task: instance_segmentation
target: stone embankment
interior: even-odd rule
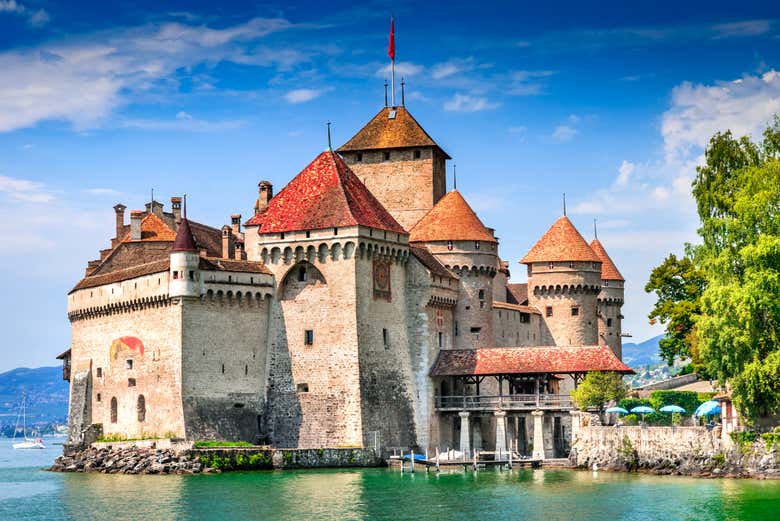
[[[746,446],[730,444],[726,448],[722,444],[719,427],[710,431],[703,427],[617,427],[587,426],[580,429],[573,444],[570,459],[572,465],[580,468],[621,471],[639,471],[665,475],[684,475],[700,477],[745,477],[763,479],[780,479],[780,448],[776,445],[769,446],[761,440]]]
[[[141,442],[95,443],[86,449],[66,447],[63,454],[49,470],[61,472],[88,472],[134,474],[179,474],[218,473],[222,471],[354,467],[373,467],[383,465],[372,449],[352,448],[309,449],[274,449],[266,447],[219,447],[195,448],[191,443],[171,444],[165,440],[158,443]]]

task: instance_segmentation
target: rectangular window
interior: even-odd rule
[[[298,273],[298,281],[306,281],[307,279],[307,271],[305,267],[300,267]]]
[[[103,377],[102,376],[102,368],[100,367],[99,366],[96,370],[96,376],[99,378]]]
[[[611,327],[612,325],[612,318],[607,318],[607,327]]]
[[[135,387],[136,385],[136,379],[134,378],[129,378],[128,381],[128,387]]]
[[[480,248],[480,243],[479,241],[475,241],[474,246],[476,250],[479,250]]]
[[[454,324],[454,336],[459,336],[459,325],[458,321],[455,321]]]
[[[361,153],[357,153],[356,156],[356,162],[362,162],[363,160],[363,154]]]
[[[441,349],[443,346],[443,334],[442,332],[438,332],[438,347]]]
[[[98,402],[102,402],[100,401],[102,400],[101,393],[97,393],[96,397],[96,401]]]
[[[603,282],[605,287],[609,287],[609,282],[608,280],[604,280]]]
[[[470,331],[472,334],[477,334],[481,332],[481,327],[472,327],[471,326]]]
[[[333,234],[336,235],[338,235],[338,229],[336,226],[333,230]]]
[[[385,161],[389,161],[390,159],[390,152],[384,152],[383,157]]]
[[[302,393],[307,393],[309,392],[309,388],[307,383],[301,383],[297,384],[297,392]]]
[[[577,307],[572,307],[571,310],[571,315],[574,316],[578,316],[579,314],[579,308]]]
[[[545,311],[546,317],[552,317],[553,315],[553,309],[551,306],[547,306]]]
[[[386,349],[389,348],[389,334],[387,329],[383,327],[382,332],[383,344]]]
[[[129,370],[132,370],[133,368],[133,360],[131,359],[127,359],[125,363],[125,368]]]
[[[420,159],[421,157],[421,151],[419,150],[415,150],[413,156],[414,154],[414,159]]]
[[[176,280],[180,277],[179,276],[178,271],[173,271],[173,279]]]
[[[305,330],[305,345],[313,345],[313,330]]]
[[[189,273],[189,280],[193,281],[194,279],[195,281],[195,272],[192,270],[190,270]]]
[[[285,239],[285,232],[281,232],[280,235],[280,239],[283,240]]]
[[[551,262],[548,264],[548,268],[550,269],[554,269],[554,264],[555,263]]]

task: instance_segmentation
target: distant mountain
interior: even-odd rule
[[[0,374],[0,426],[15,425],[23,392],[27,397],[27,418],[28,424],[35,424],[57,422],[64,422],[67,417],[68,398],[69,392],[68,382],[62,379],[62,366],[57,367],[19,368]]]
[[[659,342],[665,335],[659,335],[638,344],[634,343],[622,343],[622,360],[630,367],[637,367],[649,365],[653,365],[661,363],[661,359],[659,355]]]

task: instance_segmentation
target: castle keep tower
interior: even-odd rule
[[[598,255],[602,262],[601,280],[602,278],[601,290],[598,296],[598,323],[599,343],[608,345],[613,352],[618,358],[622,360],[622,317],[621,310],[624,300],[624,288],[625,280],[599,240],[595,238],[590,245],[591,249]]]
[[[547,345],[572,346],[595,345],[599,343],[597,317],[598,306],[597,298],[601,288],[601,260],[587,243],[567,217],[563,215],[552,226],[521,260],[528,267],[528,304],[537,307],[542,314],[543,325],[542,338]]]
[[[403,106],[384,108],[354,136],[338,150],[352,170],[381,203],[406,230],[410,230],[424,214],[435,205],[446,192],[446,160],[451,158],[427,133]]]
[[[459,276],[459,299],[455,313],[452,346],[456,349],[474,348],[494,345],[492,321],[493,282],[498,264],[497,253],[498,242],[491,230],[486,227],[457,190],[451,190],[411,229],[410,242],[427,248],[439,262]]]

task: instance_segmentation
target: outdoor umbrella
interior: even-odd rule
[[[647,414],[655,412],[656,411],[652,408],[648,406],[638,406],[631,409],[631,413]]]
[[[703,403],[698,407],[694,414],[698,417],[711,415],[716,414],[720,414],[721,410],[719,403],[716,401],[711,400]]]
[[[606,409],[606,413],[611,413],[628,414],[627,410],[621,407],[610,407]]]
[[[685,409],[677,405],[667,405],[662,407],[658,410],[661,412],[668,413],[686,413]]]

